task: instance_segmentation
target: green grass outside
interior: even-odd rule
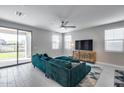
[[[0,53],[0,59],[13,58],[17,58],[17,53],[15,52],[11,52],[13,53]],[[24,52],[19,52],[19,58],[23,58],[24,56]]]

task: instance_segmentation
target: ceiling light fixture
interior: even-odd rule
[[[21,11],[16,11],[16,15],[20,17],[25,15],[23,14],[25,13],[19,12]]]

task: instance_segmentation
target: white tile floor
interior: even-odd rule
[[[32,64],[30,63],[22,65],[1,69],[0,70],[0,87],[61,87],[61,85],[60,85],[54,81],[45,77],[45,74],[36,68],[33,68]],[[101,74],[99,79],[96,84],[96,87],[113,87],[114,85],[114,70],[117,69],[123,69],[121,68],[116,68],[111,66],[107,66],[99,65],[100,66],[104,69],[103,70]]]

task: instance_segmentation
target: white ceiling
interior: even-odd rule
[[[74,5],[76,6],[68,5],[57,5],[59,6],[51,5],[52,6],[46,5],[39,5],[26,6],[28,5],[20,6],[10,6],[6,5],[8,6],[0,6],[0,19],[2,19],[10,21],[27,25],[39,28],[47,29],[51,31],[64,32],[75,31],[81,29],[87,28],[89,27],[101,25],[111,23],[120,21],[124,20],[124,6],[103,6],[98,6],[88,5],[90,6],[82,5]],[[67,20],[69,21],[68,25],[73,25],[77,26],[76,28],[72,29],[66,29],[64,30],[60,28],[61,22],[63,20]],[[24,16],[20,17],[16,15],[15,16],[16,11],[20,11],[20,12],[24,13]]]

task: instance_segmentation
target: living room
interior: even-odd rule
[[[0,87],[124,87],[124,26],[124,11],[124,5],[0,5]]]

